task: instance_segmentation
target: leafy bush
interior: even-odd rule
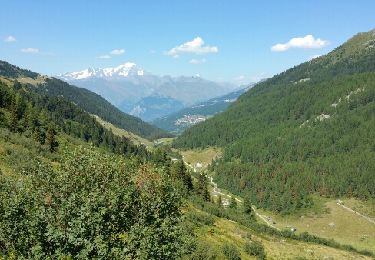
[[[266,259],[266,257],[263,244],[261,242],[257,241],[253,241],[249,243],[246,243],[245,246],[245,252],[249,255],[253,256],[257,256],[260,260]]]
[[[202,242],[199,242],[196,247],[192,254],[188,256],[187,255],[188,259],[197,260],[213,260],[217,259],[218,254],[210,244]]]
[[[215,220],[213,216],[209,214],[195,211],[189,211],[186,215],[188,220],[192,221],[194,224],[198,225],[202,224],[205,225],[209,225],[209,226],[214,224]]]
[[[237,248],[232,244],[227,244],[227,243],[223,245],[223,253],[226,258],[226,259],[233,260],[239,260],[241,259],[240,254]]]
[[[18,259],[59,259],[63,258],[84,259],[174,259],[182,254],[185,238],[180,225],[180,213],[181,198],[164,173],[148,165],[141,166],[134,160],[98,152],[94,150],[81,148],[74,151],[66,151],[59,165],[53,168],[40,161],[23,176],[0,175],[0,246],[0,255],[9,256],[13,255]]]

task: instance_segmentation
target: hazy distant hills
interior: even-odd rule
[[[167,135],[165,132],[147,123],[136,117],[127,114],[121,111],[99,95],[92,92],[86,89],[77,87],[69,84],[59,79],[46,77],[34,72],[17,67],[4,61],[0,61],[0,76],[26,83],[32,87],[31,90],[43,96],[62,97],[66,100],[72,102],[81,109],[91,114],[97,115],[104,120],[111,123],[116,126],[124,129],[137,135],[150,139]]]
[[[179,111],[168,116],[156,119],[152,123],[156,126],[160,128],[175,134],[178,134],[182,132],[186,129],[215,115],[226,110],[228,106],[234,102],[237,98],[248,90],[248,89],[254,85],[252,84],[247,87],[230,93],[223,96],[217,97],[197,104],[189,107],[184,108]]]
[[[157,76],[145,71],[134,63],[129,62],[112,68],[91,68],[76,72],[65,73],[57,76],[70,83],[90,90],[102,96],[123,111],[139,117],[144,120],[149,121],[178,111],[183,107],[190,106],[199,102],[205,101],[218,96],[224,95],[238,89],[237,85],[229,83],[220,83],[204,79],[199,76],[183,76],[179,77],[163,76]]]

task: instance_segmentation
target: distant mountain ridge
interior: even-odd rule
[[[153,97],[161,97],[171,103],[182,104],[184,107],[208,100],[215,97],[227,94],[238,89],[237,85],[230,83],[221,83],[207,80],[199,76],[182,76],[178,77],[166,76],[158,76],[148,72],[131,62],[128,62],[116,67],[110,68],[91,68],[80,71],[61,74],[57,77],[70,83],[90,90],[102,96],[121,110],[125,112],[138,116],[144,120],[149,121],[176,112],[181,109],[181,105],[171,106],[167,109],[160,109],[155,113],[154,106],[163,107],[162,103],[155,104],[157,100]]]
[[[230,93],[223,96],[217,97],[197,104],[189,107],[184,108],[177,112],[172,114],[165,117],[155,119],[152,124],[158,127],[174,134],[180,134],[186,129],[198,123],[202,122],[211,117],[226,110],[228,106],[237,100],[237,98],[251,88],[255,84],[250,84],[249,86]]]
[[[16,66],[10,64],[4,61],[0,61],[0,76],[12,78],[22,81],[31,82],[36,92],[43,95],[54,96],[62,96],[69,101],[74,103],[84,110],[92,114],[96,115],[118,127],[146,138],[156,138],[162,136],[169,136],[164,131],[148,124],[144,122],[140,119],[122,112],[102,97],[86,89],[77,87],[69,84],[59,79],[53,78],[45,77],[37,73],[22,69]],[[32,79],[35,81],[29,80],[27,79]]]
[[[126,77],[134,75],[141,76],[145,75],[143,69],[138,68],[135,63],[128,62],[113,68],[112,67],[108,68],[89,68],[81,71],[75,72],[66,73],[58,75],[58,77],[63,79],[67,81],[74,80],[78,80],[96,77],[97,78],[105,78]]]

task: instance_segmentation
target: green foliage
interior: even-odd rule
[[[237,202],[235,196],[232,196],[230,201],[229,208],[236,209],[237,209]]]
[[[253,215],[253,211],[251,202],[249,197],[247,196],[245,196],[243,203],[243,211],[244,213],[249,215]]]
[[[201,212],[193,211],[191,211],[186,214],[186,216],[187,220],[193,223],[197,226],[202,225],[206,225],[211,226],[213,225],[215,221],[214,217],[210,214]]]
[[[224,210],[215,203],[204,201],[199,197],[192,197],[191,201],[197,209],[203,210],[206,212],[215,216],[228,219],[238,223],[250,229],[259,234],[265,234],[270,235],[274,237],[282,238],[291,239],[299,241],[309,242],[331,247],[343,250],[349,251],[368,256],[375,257],[375,254],[367,250],[359,250],[349,245],[344,245],[337,242],[331,239],[327,239],[319,237],[315,235],[310,234],[306,232],[298,234],[289,230],[285,230],[279,231],[267,225],[259,223],[252,218],[253,217],[249,218],[249,215],[241,211],[235,210],[229,208]]]
[[[5,76],[11,78],[25,77],[29,77],[34,79],[38,77],[39,74],[32,72],[28,70],[22,69],[16,66],[15,66],[3,61],[0,61],[0,71],[2,76]]]
[[[375,198],[375,180],[372,176],[375,169],[374,159],[375,153],[375,73],[375,49],[367,46],[374,41],[373,32],[358,35],[329,54],[297,66],[258,84],[243,95],[226,111],[187,130],[175,141],[174,146],[182,148],[204,148],[208,146],[219,146],[224,148],[223,157],[215,162],[211,169],[216,172],[216,182],[233,193],[249,196],[252,202],[258,206],[286,214],[301,208],[310,207],[312,201],[308,194],[316,193],[323,196],[354,196],[362,199]]]
[[[207,243],[200,241],[199,240],[195,249],[192,253],[192,254],[187,257],[186,259],[197,260],[216,260],[218,257],[218,252],[216,252],[214,248],[208,243]]]
[[[90,258],[101,259],[174,259],[181,254],[185,237],[180,226],[180,216],[181,197],[164,173],[146,165],[140,167],[136,161],[81,148],[71,152],[66,151],[58,167],[54,169],[42,162],[34,164],[34,168],[24,173],[24,177],[0,175],[0,239],[0,254],[7,256],[13,254],[19,259],[56,259],[61,258],[86,259]]]
[[[182,183],[187,192],[189,192],[193,190],[193,185],[191,175],[189,171],[187,169],[183,160],[178,160],[174,162],[172,162],[170,170],[171,176]]]
[[[46,144],[53,153],[58,146],[55,138],[59,131],[92,143],[97,146],[102,146],[113,152],[125,155],[136,155],[144,159],[149,157],[149,154],[144,146],[139,146],[133,145],[127,138],[115,136],[111,131],[104,128],[88,113],[62,97],[52,97],[39,94],[35,92],[35,87],[28,85],[23,85],[17,82],[10,86],[5,84],[0,81],[0,110],[4,115],[5,119],[3,125],[13,132],[32,132],[33,138],[41,144]]]
[[[232,244],[225,243],[223,246],[222,250],[225,257],[229,260],[240,260],[241,258],[240,254],[237,248],[237,247]]]
[[[58,143],[56,140],[55,135],[56,137],[56,132],[53,126],[49,126],[46,135],[46,142],[50,152],[55,152],[59,144]]]
[[[261,242],[257,241],[252,241],[250,242],[245,244],[245,251],[248,255],[252,256],[256,256],[259,260],[263,260],[266,259],[266,256],[263,244]]]
[[[62,96],[67,100],[76,104],[82,109],[92,114],[97,115],[107,122],[109,122],[118,127],[126,130],[140,136],[150,139],[154,139],[172,136],[165,132],[147,123],[136,117],[127,114],[121,111],[100,96],[86,89],[76,87],[55,78],[48,78],[45,83],[38,85],[34,90],[42,94],[54,97]]]
[[[198,196],[199,195],[203,200],[207,201],[210,201],[210,194],[208,190],[208,184],[207,177],[203,174],[199,174],[198,177],[197,184],[196,182],[195,190]]]
[[[221,204],[223,204],[222,200],[222,196],[219,194],[217,198],[216,205],[217,203],[218,207],[222,207],[223,205]]]

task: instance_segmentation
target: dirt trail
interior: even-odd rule
[[[341,200],[338,200],[337,202],[337,206],[338,205],[347,210],[348,211],[349,211],[363,218],[369,222],[373,224],[375,224],[375,220],[356,211],[344,205],[343,205]]]

